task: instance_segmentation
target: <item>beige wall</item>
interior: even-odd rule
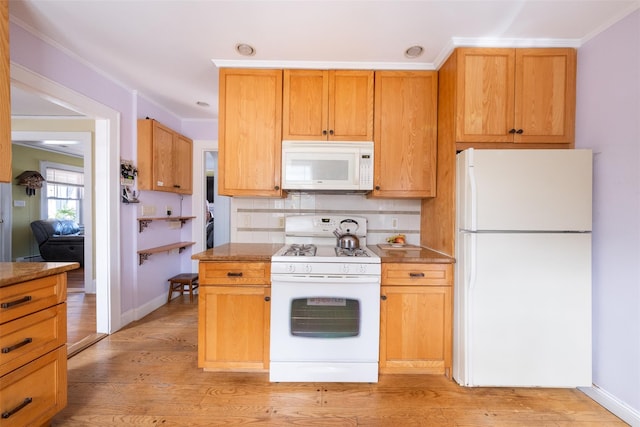
[[[30,229],[30,222],[40,219],[41,190],[36,190],[35,196],[27,196],[26,187],[17,185],[14,180],[12,186],[12,258],[39,254],[37,245]],[[13,178],[26,170],[40,171],[40,161],[44,160],[74,166],[83,167],[83,159],[31,148],[13,144],[12,151]],[[25,201],[25,207],[15,206],[15,201]]]
[[[30,223],[35,220],[40,219],[40,211],[41,191],[37,190],[35,196],[27,196],[25,187],[16,185],[13,179],[12,188],[12,233],[11,254],[12,260],[21,257],[39,255],[38,248],[30,228]],[[18,145],[12,143],[12,174],[14,178],[26,170],[40,170],[40,161],[44,160],[64,164],[80,167],[84,166],[84,159]],[[81,119],[64,120],[20,119],[12,119],[12,131],[90,132],[94,133],[94,121]],[[15,201],[25,201],[25,207],[15,207]]]

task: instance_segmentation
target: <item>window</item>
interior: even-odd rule
[[[43,162],[42,167],[43,170],[42,174],[46,180],[43,186],[42,198],[43,210],[43,217],[48,218],[68,219],[73,220],[79,224],[83,223],[84,176],[82,168],[61,164]]]

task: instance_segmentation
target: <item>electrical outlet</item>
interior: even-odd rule
[[[393,229],[397,229],[398,227],[398,219],[396,218],[392,218],[391,223]]]
[[[285,218],[283,217],[279,217],[279,228],[284,228],[285,226]]]
[[[249,228],[251,225],[251,216],[247,214],[246,214],[242,216],[242,226],[245,228]]]
[[[142,216],[154,216],[156,212],[156,210],[155,206],[149,205],[142,205],[141,208],[142,212]]]

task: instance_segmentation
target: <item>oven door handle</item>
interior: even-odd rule
[[[369,284],[372,283],[380,284],[380,278],[377,276],[353,276],[331,275],[297,275],[291,274],[289,275],[275,275],[271,276],[272,285],[277,282],[296,283],[304,282],[305,283],[354,283],[352,284],[365,283]]]

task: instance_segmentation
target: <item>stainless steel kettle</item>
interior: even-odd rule
[[[359,249],[359,241],[358,237],[351,232],[356,232],[360,225],[355,220],[351,219],[344,219],[340,224],[339,229],[334,233],[337,238],[337,247],[344,249]],[[356,228],[350,228],[348,224],[353,224]]]

